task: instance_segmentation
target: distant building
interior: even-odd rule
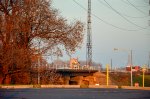
[[[70,61],[70,68],[73,69],[79,69],[80,67],[80,65],[77,58],[71,58]]]
[[[136,71],[140,71],[141,67],[139,66],[135,66],[132,68]]]
[[[134,72],[140,71],[141,67],[139,66],[132,66],[132,71],[136,71]],[[126,66],[126,71],[131,71],[131,66]]]
[[[63,61],[58,59],[54,61],[52,66],[53,68],[62,69],[69,69],[69,65],[67,61]]]

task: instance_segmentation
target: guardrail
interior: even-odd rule
[[[20,89],[35,88],[81,88],[81,85],[0,85],[0,88],[5,89]],[[115,88],[115,89],[119,88],[123,89],[138,90],[150,90],[150,87],[136,87],[132,86],[134,87],[128,86],[123,86],[119,87],[116,85],[108,85],[110,86],[104,85],[88,85],[87,89],[88,88]]]
[[[0,85],[0,88],[5,89],[21,89],[34,88],[80,88],[80,85]]]
[[[127,89],[140,90],[150,90],[150,87],[137,87],[125,86],[121,86],[122,89]]]
[[[118,86],[116,85],[107,85],[109,86],[105,85],[89,85],[89,88],[118,88]]]

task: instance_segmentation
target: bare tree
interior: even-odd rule
[[[13,79],[14,74],[21,73],[21,72],[26,73],[28,74],[24,76],[26,77],[31,74],[30,73],[32,63],[32,59],[36,54],[41,55],[48,52],[48,51],[52,53],[51,55],[56,54],[57,50],[62,51],[62,48],[65,48],[66,51],[69,52],[75,51],[80,45],[82,41],[83,37],[83,24],[79,21],[73,22],[72,24],[68,24],[66,20],[59,15],[57,10],[52,8],[51,5],[51,0],[49,2],[46,0],[0,0],[0,71],[1,69],[0,78],[0,84],[3,83],[7,83],[5,78],[11,78]],[[42,46],[38,50],[37,45],[33,45],[39,40],[43,41],[42,42]],[[25,83],[29,83],[29,80],[28,82]],[[10,83],[9,80],[8,83]]]

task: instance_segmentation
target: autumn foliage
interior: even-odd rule
[[[69,53],[76,50],[80,45],[82,41],[83,37],[83,24],[79,21],[74,22],[70,24],[67,23],[66,19],[61,17],[58,13],[59,12],[50,5],[52,5],[51,0],[0,0],[0,84],[29,84],[36,83],[35,80],[36,76],[35,78],[36,73],[34,68],[33,63],[37,62],[38,58],[44,54],[49,53],[50,53],[51,56],[59,54],[57,52],[61,53],[62,55],[62,49],[64,49]],[[41,76],[42,84],[43,83],[54,83],[58,78],[58,77],[55,72],[56,71],[47,71],[47,69],[43,66],[41,70],[41,74],[42,75],[46,75],[45,77]],[[42,42],[42,46],[38,47],[38,41]],[[45,73],[47,74],[42,74],[42,72]],[[49,80],[44,80],[44,79],[48,79]]]

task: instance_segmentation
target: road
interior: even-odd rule
[[[134,90],[116,89],[58,89],[52,88],[54,89],[0,89],[0,99],[150,99],[150,91],[138,90]]]

